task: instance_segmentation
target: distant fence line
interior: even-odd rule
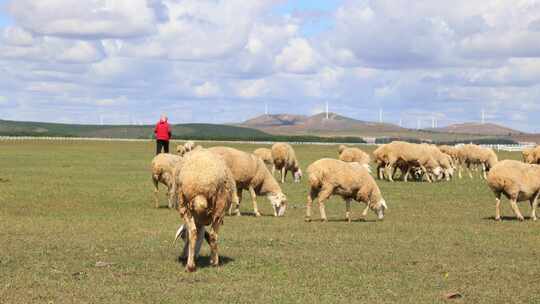
[[[522,151],[526,148],[530,148],[535,147],[535,144],[490,144],[488,145],[480,145],[483,147],[490,148],[499,151],[518,152]]]
[[[60,141],[107,141],[114,142],[112,141],[129,142],[148,142],[155,141],[152,139],[137,139],[115,138],[98,138],[76,137],[43,137],[21,136],[0,136],[0,141],[37,140]],[[535,143],[528,143],[526,144],[483,144],[482,147],[491,148],[498,151],[518,152],[530,147],[534,147]],[[212,142],[235,143],[246,144],[269,145],[276,143],[276,141],[242,141],[220,140],[195,140],[198,142]],[[338,145],[342,144],[351,145],[378,145],[380,144],[368,143],[361,143],[317,142],[289,142],[290,144],[301,145]],[[189,141],[186,139],[173,139],[172,142]]]
[[[12,141],[35,140],[62,141],[104,141],[137,142],[150,142],[155,140],[153,139],[138,139],[116,138],[100,138],[78,137],[44,137],[36,136],[38,137],[28,136],[0,136],[0,141]],[[225,140],[192,140],[198,142],[213,142],[234,143],[247,144],[270,145],[275,143],[279,141],[249,141],[241,140],[237,141]],[[374,145],[376,144],[363,143],[319,142],[297,142],[293,141],[289,144],[300,145],[338,145],[342,144],[351,145]],[[184,142],[190,139],[172,139],[171,142]]]

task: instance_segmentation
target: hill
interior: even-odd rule
[[[496,136],[509,136],[514,135],[523,134],[523,132],[499,125],[491,123],[487,123],[483,124],[479,123],[463,123],[459,124],[455,124],[440,128],[428,129],[436,132],[451,133],[468,134],[485,135]]]
[[[340,115],[335,113],[329,113],[327,120],[325,113],[321,113],[311,116],[296,115],[286,114],[262,115],[246,121],[238,125],[258,129],[271,134],[292,135],[308,134],[312,135],[329,136],[376,136],[385,135],[385,133],[399,133],[407,130],[396,125],[385,123],[377,123],[358,120]]]
[[[118,138],[149,139],[153,138],[154,125],[88,125],[14,121],[0,120],[0,136],[71,137],[108,138]],[[221,140],[270,141],[323,142],[344,142],[355,143],[364,142],[360,137],[322,137],[306,135],[275,135],[266,133],[260,130],[239,126],[215,124],[177,124],[172,126],[173,139],[216,140]]]
[[[50,123],[36,122],[25,122],[0,120],[0,135],[9,136],[50,136],[83,137],[125,138],[150,139],[153,135],[153,126],[149,125],[89,125]],[[224,125],[204,124],[178,124],[172,126],[173,138],[183,138],[204,139],[208,138],[215,139],[233,138],[243,139],[263,137],[271,136],[259,130],[241,127]]]

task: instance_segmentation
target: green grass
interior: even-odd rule
[[[181,247],[170,247],[175,231],[182,221],[174,211],[153,208],[149,165],[154,148],[153,143],[126,143],[25,141],[0,143],[0,303],[356,303],[444,303],[443,294],[456,291],[464,296],[455,303],[540,303],[539,250],[538,222],[516,222],[505,199],[502,213],[510,218],[499,223],[492,220],[494,213],[494,198],[483,181],[466,179],[437,184],[378,182],[389,207],[384,221],[378,223],[374,214],[370,214],[367,221],[344,222],[344,202],[334,197],[327,204],[329,223],[303,222],[307,189],[305,178],[301,184],[286,183],[283,188],[291,200],[285,218],[261,217],[226,217],[220,233],[219,247],[222,264],[219,268],[208,267],[208,246],[204,245],[198,271],[192,274],[185,273],[183,265],[177,261]],[[295,146],[303,168],[316,159],[336,156],[336,146]],[[270,203],[260,197],[259,205],[264,215],[271,215]],[[252,211],[246,192],[242,210],[247,213]],[[115,263],[109,267],[94,267],[97,261]],[[353,214],[357,219],[363,207],[355,204]],[[256,146],[234,145],[242,150],[253,150]],[[518,158],[519,154],[502,154],[500,158]],[[522,212],[529,213],[529,206],[521,203]],[[164,206],[166,202],[164,191],[161,197]],[[316,207],[314,219],[319,219]]]

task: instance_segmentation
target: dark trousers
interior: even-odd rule
[[[164,150],[164,153],[169,153],[169,141],[167,140],[156,140],[156,155],[160,153],[161,153],[162,149]]]

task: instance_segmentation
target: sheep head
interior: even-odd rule
[[[281,193],[273,193],[275,194],[270,194],[267,196],[271,203],[274,209],[274,215],[277,216],[284,216],[287,205],[287,198],[285,194]]]
[[[302,171],[299,167],[295,167],[294,174],[293,172],[294,176],[294,181],[295,183],[299,183],[301,179],[303,176]]]

